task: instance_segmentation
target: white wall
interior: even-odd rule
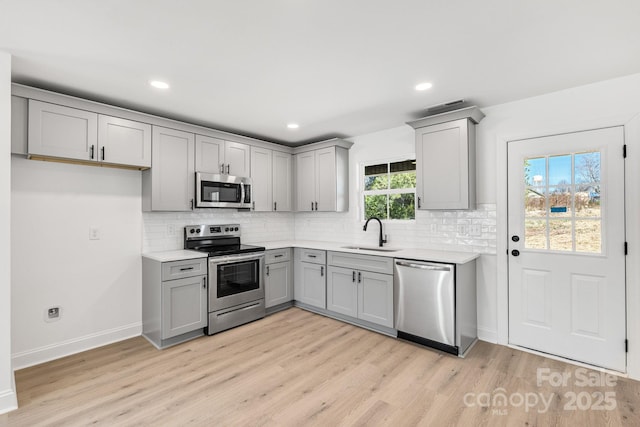
[[[12,340],[14,368],[20,368],[140,334],[141,328],[141,172],[135,171],[28,160],[14,155],[12,162],[12,296]],[[61,306],[62,318],[53,322],[45,322],[45,310],[53,306]],[[101,240],[89,240],[89,227],[99,227]]]
[[[16,408],[17,404],[11,358],[11,269],[11,223],[10,219],[11,211],[11,160],[10,151],[11,131],[10,127],[11,117],[10,97],[11,93],[11,55],[0,51],[0,414]]]

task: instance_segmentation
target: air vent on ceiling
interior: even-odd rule
[[[467,107],[469,104],[463,98],[458,100],[451,101],[444,103],[435,105],[427,107],[426,111],[428,116],[430,115],[439,114]]]

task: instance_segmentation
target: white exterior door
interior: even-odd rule
[[[608,128],[509,142],[508,146],[509,270],[509,342],[513,344],[586,363],[619,371],[626,371],[624,187],[623,127]]]

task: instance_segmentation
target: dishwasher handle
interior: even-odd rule
[[[451,271],[451,266],[439,266],[431,264],[423,264],[396,260],[396,265],[406,267],[426,270],[435,271]]]

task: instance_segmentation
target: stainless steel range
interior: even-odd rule
[[[210,335],[264,317],[265,312],[263,274],[265,247],[240,244],[240,224],[226,224],[224,225],[195,225],[184,227],[184,248],[208,253],[208,280],[209,284],[208,297],[208,327],[206,332]]]

